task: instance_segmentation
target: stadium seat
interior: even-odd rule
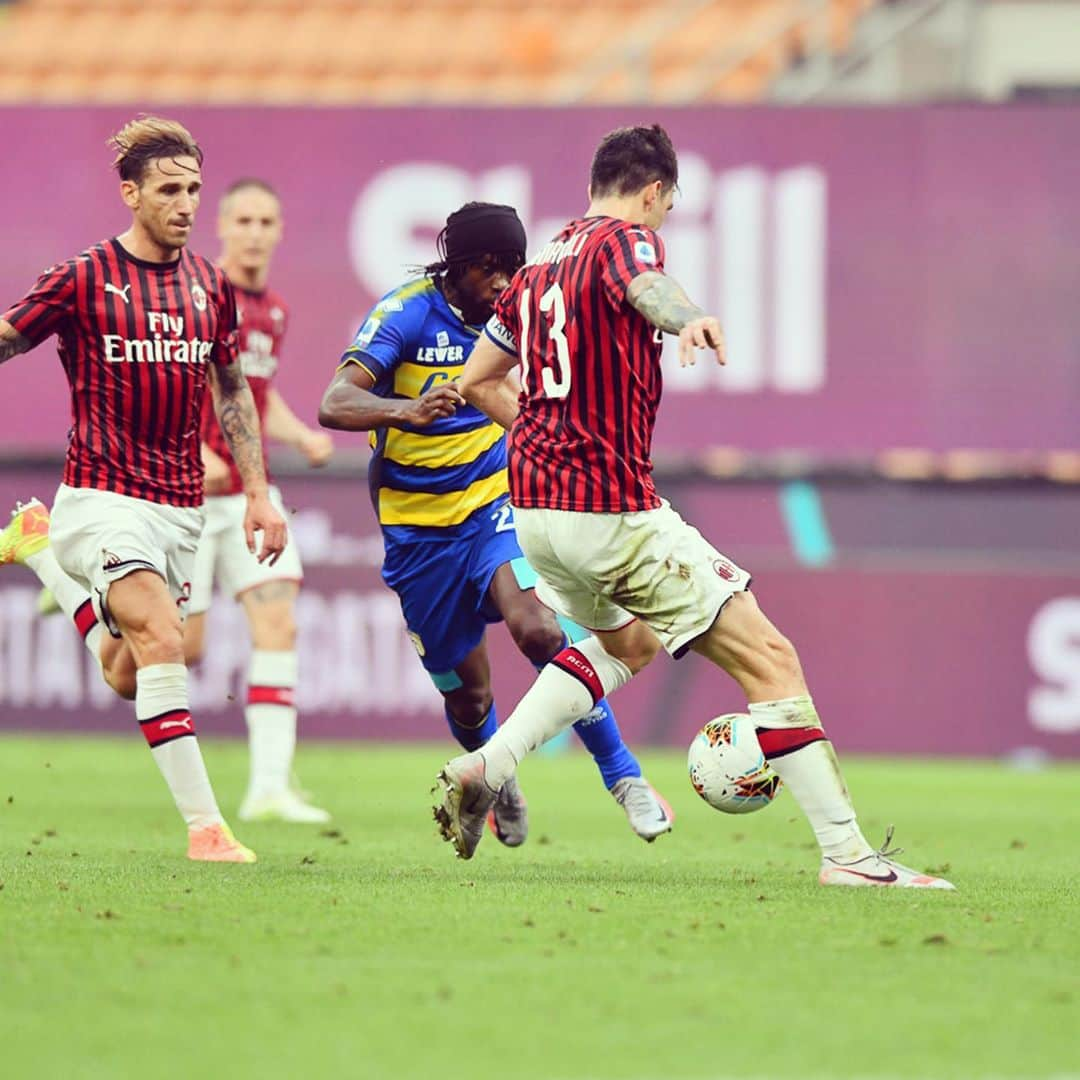
[[[397,0],[131,0],[23,0],[9,12],[4,30],[7,60],[0,74],[0,98],[6,101],[43,100],[242,102],[447,102],[533,103],[728,100],[760,99],[777,73],[825,39],[836,50],[849,45],[854,22],[873,0],[831,0],[821,17],[809,16],[801,0],[717,0],[687,7],[658,6],[651,0],[531,0]],[[160,42],[182,39],[166,74],[160,70]]]

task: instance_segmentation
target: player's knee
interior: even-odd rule
[[[535,665],[545,664],[553,658],[564,645],[565,636],[554,617],[544,617],[543,609],[538,608],[536,612],[517,620],[509,626],[511,634],[520,652]]]
[[[802,678],[801,663],[794,645],[790,640],[780,633],[776,633],[774,637],[769,643],[770,650],[775,664],[786,677],[795,677]]]
[[[660,641],[644,622],[636,621],[615,633],[597,635],[606,651],[620,661],[634,674],[644,669],[654,659],[661,648]]]
[[[632,647],[624,650],[619,657],[631,672],[635,674],[645,668],[656,656],[660,648],[660,642],[653,637],[633,642]]]
[[[159,663],[183,663],[185,655],[182,626],[178,616],[174,612],[147,612],[125,627],[125,634],[129,639],[141,667]]]
[[[805,685],[800,661],[796,649],[790,640],[771,627],[769,632],[762,639],[758,659],[761,668],[759,677],[769,685],[775,687],[774,693],[779,697],[805,692]]]
[[[260,614],[253,627],[253,641],[256,648],[274,651],[289,651],[295,648],[297,633],[296,621],[291,607],[270,609]]]
[[[463,687],[447,697],[447,708],[456,723],[465,728],[478,728],[483,725],[493,704],[493,697],[490,687]]]

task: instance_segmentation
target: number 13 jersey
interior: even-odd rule
[[[501,348],[522,358],[520,412],[511,432],[508,458],[511,499],[515,506],[585,512],[624,513],[658,508],[661,504],[652,480],[651,442],[662,389],[660,333],[625,299],[628,285],[640,273],[663,270],[663,245],[654,230],[616,218],[594,217],[572,221],[528,263],[520,269],[499,299],[485,334]]]

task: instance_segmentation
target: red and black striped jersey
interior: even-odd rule
[[[486,334],[506,351],[519,353],[522,361],[520,411],[510,436],[509,469],[511,500],[516,506],[590,512],[633,512],[660,506],[652,479],[651,443],[662,387],[659,332],[625,300],[628,285],[639,273],[662,270],[664,254],[660,239],[652,229],[607,216],[573,220],[525,266],[520,269],[499,298]]]
[[[233,284],[237,304],[239,359],[253,395],[259,418],[263,444],[263,459],[267,460],[264,418],[266,411],[268,393],[279,364],[281,346],[287,326],[288,309],[279,295],[270,290],[254,291]],[[226,495],[243,491],[242,480],[214,411],[211,395],[206,395],[203,411],[202,438],[212,450],[227,462],[230,472],[230,485]]]
[[[72,421],[63,479],[70,487],[95,488],[173,506],[199,506],[203,501],[203,470],[200,453],[200,424],[209,363],[225,366],[236,360],[236,314],[234,293],[224,274],[209,261],[183,249],[176,263],[160,264],[135,258],[113,237],[46,271],[26,296],[1,316],[35,347],[55,332],[58,336],[58,352],[71,388]]]

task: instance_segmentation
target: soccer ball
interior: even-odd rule
[[[688,766],[691,783],[699,795],[711,806],[726,813],[741,814],[753,812],[770,804],[781,789],[782,781],[766,760],[757,739],[752,718],[745,714],[727,714],[710,720],[695,737],[689,748]]]

